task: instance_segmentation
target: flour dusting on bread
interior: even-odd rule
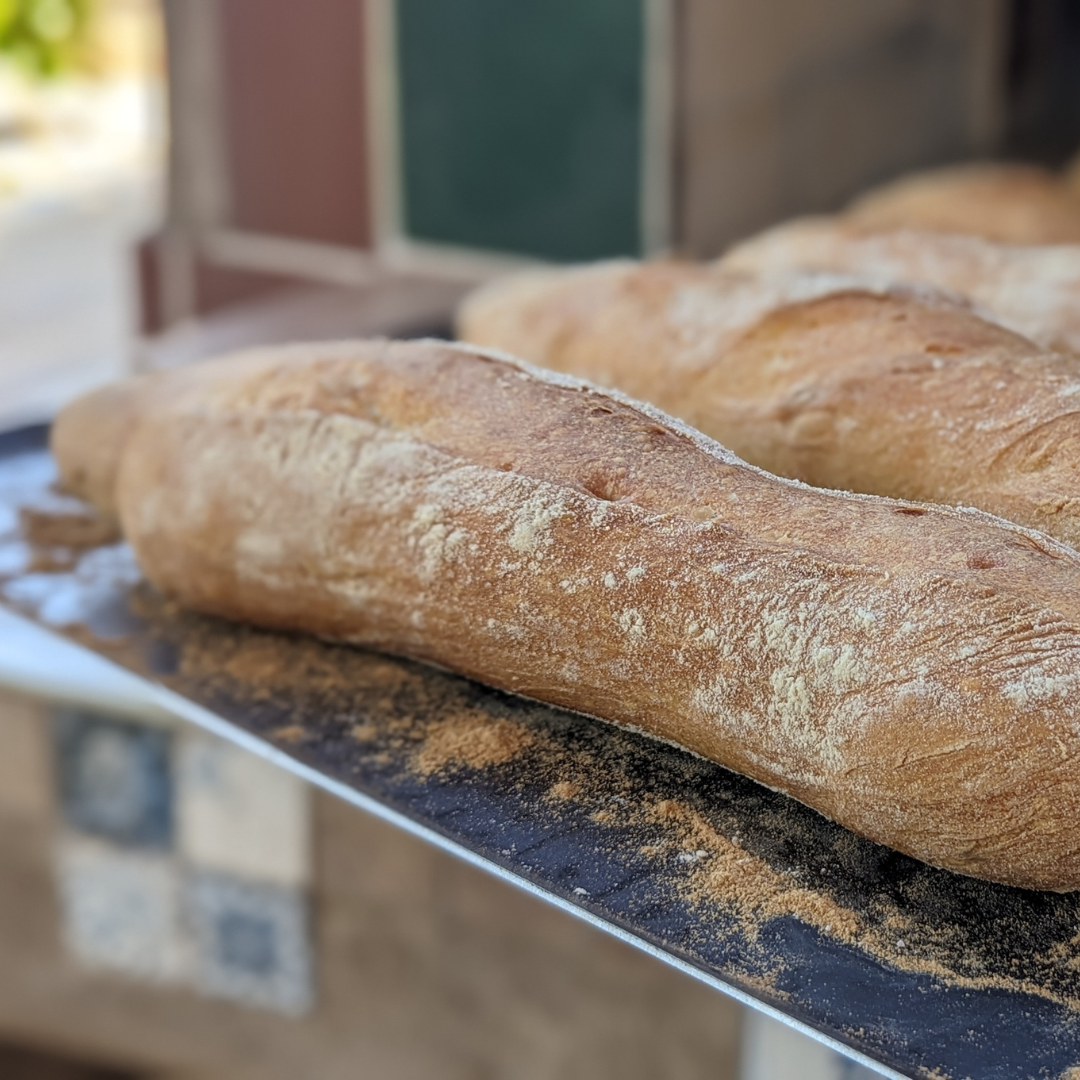
[[[503,689],[645,731],[777,787],[863,834],[935,864],[998,880],[1050,889],[1080,886],[1080,703],[1063,680],[1080,670],[1080,554],[1037,534],[983,514],[818,490],[768,475],[659,411],[569,377],[546,374],[495,353],[437,342],[359,343],[271,350],[180,372],[146,384],[116,467],[116,501],[125,533],[150,581],[186,607],[270,627],[299,630],[427,660]]]

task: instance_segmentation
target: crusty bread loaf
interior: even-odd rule
[[[715,438],[752,464],[817,486],[979,508],[1039,529],[1080,549],[1080,359],[1041,351],[1033,343],[933,294],[861,285],[833,275],[742,278],[705,265],[613,263],[576,270],[536,271],[490,284],[468,298],[459,315],[460,336],[478,344],[503,348],[550,368],[570,372],[649,400]]]
[[[136,378],[123,383],[104,387],[77,400],[74,406],[65,411],[63,422],[53,425],[50,436],[52,450],[58,460],[65,462],[64,484],[68,492],[94,505],[107,522],[116,522],[116,509],[113,499],[113,472],[123,444],[136,420],[140,388],[146,384],[146,379]]]
[[[133,421],[90,485],[69,425],[93,439],[92,417],[112,423],[91,396],[59,416],[55,437],[61,475],[112,500],[148,579],[187,607],[266,626],[295,629],[427,660],[516,693],[641,729],[779,788],[860,833],[942,867],[1017,885],[1060,890],[1080,888],[1080,555],[1042,536],[981,514],[815,490],[769,476],[653,409],[499,356],[445,343],[360,343],[271,350],[153,377],[134,386]]]
[[[916,173],[876,188],[855,200],[844,215],[854,226],[872,232],[906,228],[976,235],[989,240],[1025,244],[1080,243],[1080,194],[1065,176],[1035,165],[1003,163],[978,163]]]
[[[1080,351],[1080,244],[1038,245],[1000,244],[972,236],[905,230],[866,234],[841,218],[815,217],[794,220],[766,231],[733,247],[718,264],[724,269],[741,273],[768,273],[796,268],[866,275],[894,283],[920,283],[954,292],[968,299],[982,315],[1048,348]]]

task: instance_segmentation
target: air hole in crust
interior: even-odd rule
[[[959,355],[967,351],[959,346],[942,343],[930,343],[923,347],[924,353],[936,355]]]
[[[583,486],[589,493],[598,498],[605,501],[615,502],[622,498],[625,492],[625,478],[617,474],[610,474],[597,472],[583,481]]]
[[[928,512],[924,509],[916,507],[900,507],[895,510],[895,513],[908,516],[922,516]]]
[[[614,415],[614,409],[602,406],[595,406],[590,411],[590,415],[595,417],[605,415]]]
[[[977,553],[969,555],[966,566],[970,569],[979,570],[995,568],[997,565],[991,556],[984,554]]]

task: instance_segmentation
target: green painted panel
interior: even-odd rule
[[[640,205],[644,31],[643,0],[397,0],[405,230],[411,238],[565,260],[640,253]]]

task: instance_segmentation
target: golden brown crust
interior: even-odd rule
[[[141,398],[139,419],[122,452],[116,496],[123,527],[151,581],[189,607],[264,625],[303,630],[429,660],[514,692],[643,729],[780,788],[862,834],[939,865],[1012,884],[1062,890],[1080,887],[1080,725],[1080,556],[1048,539],[979,514],[820,491],[769,477],[655,410],[504,358],[442,343],[368,343],[275,350],[192,369]]]
[[[770,229],[735,246],[717,265],[730,272],[756,274],[798,269],[865,275],[888,283],[920,283],[952,292],[967,299],[981,314],[1049,349],[1080,351],[1080,244],[1038,245],[999,244],[971,236],[937,233],[907,229],[870,234],[855,229],[842,218],[819,217],[798,219]]]
[[[1080,547],[1080,363],[1071,356],[1042,352],[1030,342],[946,300],[883,288],[875,290],[832,276],[798,275],[781,278],[741,278],[708,266],[607,264],[574,271],[549,272],[487,286],[467,301],[458,318],[463,338],[506,349],[544,366],[585,376],[655,402],[764,469],[820,486],[902,498],[978,507]]]
[[[1080,243],[1080,196],[1064,176],[1035,165],[999,163],[978,163],[916,173],[877,188],[855,200],[844,215],[854,227],[870,232],[909,228],[949,233],[964,233],[995,241],[1024,244]]]
[[[62,490],[92,503],[107,520],[115,520],[116,510],[113,500],[116,472],[125,442],[134,424],[141,380],[131,380],[124,383],[109,385],[81,396],[64,409],[56,418],[50,430],[50,447],[60,466],[59,484]]]

